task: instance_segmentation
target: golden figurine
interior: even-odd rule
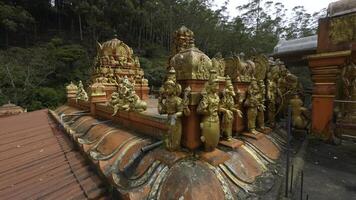
[[[84,89],[84,87],[81,80],[80,80],[78,84],[78,91],[76,97],[76,101],[80,100],[87,101],[88,101],[88,97],[87,93]]]
[[[274,127],[276,122],[275,123],[276,107],[276,99],[277,91],[278,91],[276,83],[272,76],[272,73],[269,72],[267,75],[267,87],[266,91],[267,111],[268,122],[271,127]]]
[[[206,151],[213,151],[218,144],[220,136],[220,127],[219,116],[218,114],[220,110],[219,105],[220,101],[218,93],[219,88],[218,79],[214,78],[216,75],[216,71],[212,70],[210,72],[210,79],[206,84],[202,92],[202,98],[198,105],[197,112],[203,115],[200,125],[202,132],[201,139],[204,145]]]
[[[256,131],[256,119],[258,114],[258,110],[262,110],[264,109],[264,105],[262,104],[261,106],[260,102],[260,98],[258,97],[260,94],[260,92],[258,84],[256,80],[257,79],[252,78],[250,85],[247,90],[247,96],[245,102],[245,107],[247,107],[247,116],[248,124],[247,122],[248,130],[248,131],[254,134],[258,134],[260,132]]]
[[[303,106],[303,102],[299,96],[298,94],[294,94],[294,96],[290,99],[289,103],[291,107],[292,119],[292,126],[297,129],[307,129],[309,125],[310,121],[310,114],[308,110],[304,107]]]
[[[181,117],[184,115],[189,115],[190,111],[187,104],[187,100],[190,89],[185,89],[184,100],[180,99],[181,87],[179,84],[175,82],[173,77],[174,69],[171,69],[169,73],[170,73],[170,77],[166,80],[163,86],[161,87],[159,100],[158,111],[161,114],[167,114],[167,119],[166,123],[168,127],[168,133],[164,141],[166,148],[171,151],[175,151],[180,149],[181,145],[182,128],[182,124]]]
[[[211,59],[212,63],[212,65],[213,69],[217,71],[218,78],[220,79],[224,78],[225,74],[225,63],[223,57],[222,59],[222,55],[219,51],[214,57],[214,58]]]
[[[111,99],[109,103],[114,109],[113,116],[119,111],[125,111],[142,112],[146,110],[147,108],[147,103],[141,100],[135,91],[134,84],[129,81],[127,77],[125,77],[119,85],[118,83],[118,90],[112,94]]]
[[[257,108],[257,126],[258,130],[263,130],[266,128],[265,125],[264,110],[265,112],[265,99],[266,91],[265,87],[264,80],[259,80],[258,82],[259,92],[257,96],[257,97],[259,104]]]
[[[236,112],[241,118],[242,116],[242,112],[237,108],[237,104],[235,102],[235,97],[236,95],[230,78],[226,76],[226,83],[225,88],[223,92],[223,96],[221,100],[220,112],[221,110],[223,114],[222,121],[222,133],[225,138],[229,141],[232,139],[232,133],[233,117],[234,117],[233,113]]]

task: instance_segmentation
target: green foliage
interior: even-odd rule
[[[210,56],[220,52],[225,56],[243,51],[248,55],[256,51],[260,53],[271,53],[274,47],[281,38],[289,39],[307,36],[316,32],[316,20],[326,12],[309,14],[302,6],[297,7],[292,10],[293,15],[289,18],[286,14],[287,10],[282,3],[265,0],[252,0],[248,3],[237,8],[239,12],[239,16],[226,16],[227,3],[217,10],[212,9],[213,0],[92,0],[88,1],[78,0],[2,0],[0,4],[0,57],[0,105],[10,100],[31,110],[47,107],[54,107],[64,101],[64,85],[70,81],[89,80],[90,69],[96,48],[96,42],[111,39],[116,34],[118,38],[134,48],[140,58],[140,62],[151,87],[158,88],[163,80],[172,46],[172,33],[183,24],[195,32],[196,46]]]
[[[23,106],[28,108],[29,110],[34,109],[57,105],[63,101],[64,92],[58,92],[57,87],[64,91],[64,85],[71,80],[88,79],[89,75],[89,67],[88,57],[84,48],[79,45],[65,44],[56,38],[50,42],[42,45],[35,46],[31,48],[26,48],[14,47],[0,51],[0,75],[1,99],[10,100]],[[43,94],[52,94],[45,98]],[[53,102],[46,98],[53,98]],[[41,104],[36,101],[42,102]]]

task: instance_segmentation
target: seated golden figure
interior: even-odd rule
[[[87,93],[84,89],[84,87],[81,80],[80,80],[78,84],[78,89],[76,97],[76,101],[79,100],[88,101],[88,97]]]
[[[133,84],[129,81],[127,77],[125,77],[119,85],[118,83],[118,91],[113,93],[110,100],[109,105],[110,105],[114,108],[113,117],[119,111],[127,111],[142,112],[146,110],[147,108],[147,103],[141,100],[136,93],[134,89],[134,84]]]

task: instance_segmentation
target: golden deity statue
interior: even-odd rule
[[[218,144],[220,136],[220,126],[219,117],[220,107],[219,109],[220,99],[218,93],[219,87],[218,80],[216,77],[216,71],[212,70],[210,72],[210,79],[206,84],[202,92],[202,98],[199,103],[197,108],[197,112],[203,115],[200,125],[202,132],[201,140],[204,144],[205,151],[213,151]]]
[[[87,93],[84,89],[84,87],[81,80],[80,80],[78,84],[78,89],[76,97],[76,100],[79,100],[88,101],[88,97]]]
[[[225,88],[223,92],[223,96],[221,100],[220,108],[220,112],[221,110],[223,114],[222,121],[222,133],[225,138],[229,141],[232,139],[232,133],[233,117],[234,117],[233,113],[235,112],[241,117],[242,117],[242,113],[238,108],[237,104],[235,102],[235,97],[236,95],[230,78],[226,76],[226,83]]]
[[[225,74],[231,76],[232,80],[242,82],[250,82],[251,80],[254,76],[256,67],[254,62],[245,58],[245,55],[242,51],[239,55],[233,54],[231,54],[229,58],[225,59]]]
[[[141,100],[137,94],[136,94],[134,86],[135,84],[130,82],[128,78],[124,77],[118,85],[118,90],[112,94],[111,99],[109,103],[114,109],[113,116],[119,111],[125,111],[142,112],[146,110],[147,108],[147,103]]]
[[[276,82],[271,72],[267,73],[267,87],[266,92],[267,112],[268,122],[271,127],[273,127],[275,126],[276,108],[276,96],[278,91]]]
[[[256,131],[256,120],[259,110],[264,110],[264,106],[265,105],[261,104],[260,90],[257,82],[256,79],[253,78],[247,90],[247,96],[245,102],[245,107],[247,107],[247,116],[248,124],[247,122],[248,130],[248,131],[254,134],[258,134],[260,132]]]
[[[223,58],[221,53],[219,52],[214,56],[215,57],[211,59],[212,63],[212,65],[213,69],[217,71],[217,75],[219,79],[223,79],[225,75],[225,62]]]
[[[258,83],[259,91],[256,98],[257,98],[258,102],[259,102],[259,106],[257,108],[257,126],[258,130],[263,130],[266,128],[265,125],[264,110],[265,112],[265,102],[266,90],[264,82],[264,80],[259,80]]]
[[[181,145],[182,129],[182,123],[181,118],[183,115],[187,116],[191,113],[188,107],[188,96],[190,92],[189,88],[186,89],[184,93],[184,99],[179,97],[181,92],[181,86],[175,81],[174,74],[175,73],[174,69],[170,69],[169,75],[160,90],[160,95],[158,105],[158,112],[161,114],[167,114],[167,119],[166,123],[168,127],[168,133],[164,139],[164,143],[167,149],[171,151],[175,151],[180,149]]]
[[[297,129],[308,129],[308,128],[310,121],[310,114],[308,110],[304,107],[303,106],[303,102],[297,93],[290,99],[289,103],[291,107],[292,117],[292,126]]]

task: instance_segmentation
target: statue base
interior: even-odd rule
[[[240,140],[232,138],[230,141],[225,140],[221,140],[220,139],[219,144],[224,146],[227,147],[234,149],[237,149],[244,144],[244,142]]]
[[[240,135],[257,140],[263,137],[265,135],[262,133],[254,134],[250,132],[244,132]]]
[[[209,152],[200,152],[199,155],[201,158],[203,160],[214,166],[218,166],[219,164],[223,164],[223,163],[231,158],[231,156],[227,153],[218,149],[214,149],[213,151]]]

